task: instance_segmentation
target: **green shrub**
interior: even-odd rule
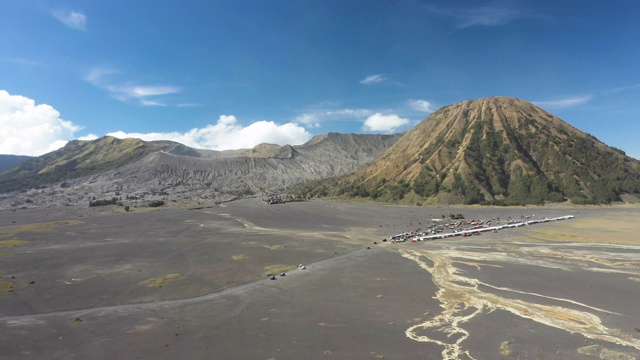
[[[164,205],[165,203],[164,201],[160,200],[154,200],[150,202],[149,201],[148,207],[160,207]]]
[[[571,198],[570,199],[571,203],[578,205],[581,205],[590,204],[590,201],[587,199],[583,197],[573,197]]]

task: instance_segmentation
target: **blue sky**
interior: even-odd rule
[[[261,142],[301,144],[314,135],[330,132],[387,133],[409,130],[437,108],[468,99],[491,96],[511,96],[534,102],[568,123],[640,159],[640,4],[636,1],[406,1],[295,0],[171,1],[165,0],[93,1],[0,0],[0,153],[39,155],[59,147],[73,139],[90,139],[108,134],[180,141],[194,147],[217,149],[251,147]]]

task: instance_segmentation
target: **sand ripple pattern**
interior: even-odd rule
[[[612,329],[603,325],[598,313],[615,313],[573,300],[553,297],[494,285],[466,276],[465,272],[454,265],[461,263],[477,267],[489,266],[478,262],[527,264],[564,270],[577,266],[584,270],[594,271],[627,273],[636,276],[640,275],[640,263],[637,254],[640,248],[634,247],[636,254],[629,256],[617,252],[609,253],[595,245],[575,244],[562,244],[562,249],[554,250],[554,244],[546,243],[542,245],[521,244],[495,245],[501,250],[490,252],[479,251],[481,247],[455,245],[449,242],[441,248],[417,249],[400,249],[401,255],[416,262],[420,267],[430,273],[433,281],[439,290],[434,298],[440,302],[442,313],[427,321],[410,327],[406,331],[406,336],[416,341],[433,343],[443,347],[442,359],[476,359],[464,346],[464,341],[471,335],[463,326],[476,316],[499,309],[530,320],[574,334],[580,334],[587,338],[625,346],[640,350],[640,340],[617,329]],[[549,305],[502,296],[489,292],[489,289],[499,290],[501,294],[525,295],[529,298],[551,299],[557,302],[571,304],[573,308]],[[619,247],[624,249],[628,246],[609,245],[609,249]],[[574,246],[576,251],[566,251]]]

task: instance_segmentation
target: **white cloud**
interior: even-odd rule
[[[119,92],[129,97],[140,98],[151,96],[163,95],[175,93],[179,92],[181,90],[179,88],[171,86],[126,86],[124,87],[116,87],[114,91]]]
[[[332,111],[327,111],[327,114],[331,116],[348,117],[361,117],[371,115],[372,111],[368,109],[351,109],[345,108],[347,109],[340,109]]]
[[[411,108],[415,110],[423,112],[430,113],[434,111],[433,106],[431,103],[425,100],[409,100],[408,103]]]
[[[87,31],[86,27],[87,17],[81,12],[71,11],[53,10],[52,12],[55,18],[56,18],[60,21],[65,25],[75,30],[83,31]]]
[[[363,128],[364,131],[374,132],[393,133],[399,128],[410,123],[409,119],[402,118],[394,114],[389,114],[385,115],[380,113],[375,113],[367,118],[364,123]]]
[[[312,108],[295,118],[294,122],[303,124],[307,126],[316,128],[320,127],[322,122],[348,119],[357,120],[373,114],[373,111],[368,109],[351,109],[347,108],[343,109],[330,109]]]
[[[95,67],[91,69],[85,75],[84,79],[92,84],[96,86],[100,86],[105,77],[113,74],[117,74],[119,72],[113,68],[107,67]]]
[[[457,22],[456,27],[462,29],[475,26],[500,26],[505,25],[519,19],[525,18],[546,19],[550,16],[538,14],[511,6],[491,6],[469,7],[450,7],[428,6],[429,10],[433,13],[442,16],[455,18]]]
[[[620,92],[632,90],[640,89],[640,84],[635,84],[633,85],[632,85],[620,87],[615,88],[604,91],[605,94],[615,93]]]
[[[4,61],[20,65],[33,66],[44,66],[45,64],[41,62],[36,61],[27,59],[14,57],[15,58],[2,58],[2,61]]]
[[[583,96],[571,97],[552,100],[544,101],[533,101],[532,103],[538,106],[548,108],[553,108],[558,109],[576,106],[584,104],[591,100],[593,96],[591,95],[585,95]]]
[[[458,12],[457,18],[459,19],[458,27],[465,28],[478,25],[483,26],[497,26],[506,24],[522,16],[521,12],[517,10],[507,8],[487,7],[478,7],[480,8],[468,9],[465,11]]]
[[[319,114],[315,113],[305,113],[298,116],[294,119],[295,122],[303,124],[309,127],[318,128],[320,127],[320,120]]]
[[[372,74],[374,75],[369,75],[359,82],[362,84],[367,85],[369,85],[386,81],[388,79],[385,75],[381,74]]]
[[[151,86],[135,85],[128,85],[117,84],[108,76],[118,74],[117,70],[107,67],[94,67],[85,74],[84,79],[88,82],[95,86],[106,90],[116,99],[122,101],[128,101],[133,99],[138,100],[141,105],[146,106],[167,106],[167,104],[154,98],[161,96],[173,94],[181,92],[181,88],[176,86],[162,85]]]
[[[120,131],[107,134],[115,137],[122,138],[135,137],[146,141],[161,140],[169,140],[178,142],[191,147],[203,149],[219,150],[251,148],[261,143],[273,143],[281,145],[289,144],[294,145],[301,144],[309,140],[312,136],[305,128],[295,123],[277,124],[271,121],[258,121],[246,126],[242,126],[233,115],[221,115],[216,123],[208,125],[202,128],[195,128],[183,133],[178,132],[158,133],[127,133]]]
[[[100,137],[95,134],[92,133],[84,136],[82,136],[77,138],[77,140],[89,141],[94,140]]]
[[[156,101],[150,100],[140,99],[140,103],[144,106],[163,106],[161,107],[167,106],[166,104]]]
[[[43,104],[36,105],[33,99],[18,95],[11,95],[5,90],[0,90],[0,154],[12,154],[37,156],[58,149],[74,138],[74,133],[81,128],[70,122],[60,118],[60,113],[49,105]]]
[[[150,97],[154,97],[178,93],[182,90],[178,87],[172,86],[126,86],[110,85],[105,87],[112,95],[115,98],[122,101],[127,101],[131,99],[137,99],[143,106],[156,105],[166,106],[165,105],[155,100],[148,99]]]

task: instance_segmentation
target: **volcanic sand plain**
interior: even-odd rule
[[[200,209],[164,209],[123,213],[112,207],[96,208],[65,207],[0,211],[0,356],[4,359],[321,359],[640,359],[640,312],[637,304],[640,297],[640,210],[636,207],[529,207],[513,208],[388,206],[320,201],[268,205],[256,199],[247,199]],[[460,212],[467,219],[518,219],[524,215],[537,219],[575,214],[575,219],[550,222],[475,236],[393,244],[381,240],[402,232],[426,227],[432,220]]]

